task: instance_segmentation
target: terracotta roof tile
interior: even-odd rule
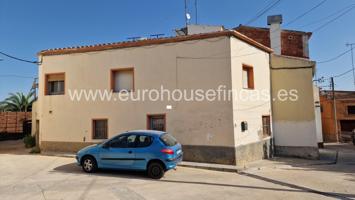
[[[267,47],[244,35],[234,30],[227,30],[225,31],[221,31],[209,33],[196,34],[192,35],[171,37],[148,39],[132,41],[128,41],[109,43],[90,45],[72,47],[58,48],[43,50],[38,53],[39,56],[61,55],[63,54],[80,53],[98,51],[113,49],[146,46],[151,45],[155,45],[167,43],[174,43],[192,40],[197,40],[217,37],[224,36],[232,36],[237,38],[264,51],[270,53],[274,52],[271,48]]]

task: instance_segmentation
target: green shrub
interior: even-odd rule
[[[36,144],[36,140],[34,136],[28,135],[26,136],[25,136],[23,140],[26,148],[31,148],[35,146]]]
[[[38,147],[33,147],[30,152],[30,153],[35,154],[37,154],[41,152],[40,148]]]

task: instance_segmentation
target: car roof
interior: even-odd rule
[[[150,130],[130,130],[132,131],[127,131],[121,134],[123,134],[138,133],[138,134],[141,133],[146,135],[155,136],[160,136],[166,133],[167,132],[162,131]]]

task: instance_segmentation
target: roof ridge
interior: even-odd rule
[[[265,27],[249,26],[240,24],[239,26],[232,28],[236,30],[237,29],[241,27],[249,28],[254,29],[259,29],[268,30],[271,28]],[[306,34],[311,36],[312,34],[312,32],[302,31],[297,30],[285,29],[280,29],[283,31],[290,32],[301,33]]]
[[[96,51],[100,51],[112,49],[124,48],[145,46],[162,44],[167,43],[174,43],[192,40],[206,39],[215,37],[226,36],[233,36],[242,40],[260,49],[269,53],[273,52],[272,49],[258,42],[235,30],[222,30],[224,31],[219,31],[207,33],[202,33],[189,35],[179,36],[174,36],[158,38],[149,38],[141,40],[127,41],[116,42],[108,43],[102,43],[90,45],[75,46],[59,48],[48,49],[40,51],[37,55],[41,56],[58,55],[76,53],[80,53]]]

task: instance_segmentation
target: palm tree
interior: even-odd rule
[[[14,94],[15,93],[11,93],[9,94],[10,96],[0,103],[0,111],[8,111],[19,112],[23,111],[24,112],[31,111],[32,107],[32,104],[35,100],[33,90],[26,95],[22,93],[18,92]]]

